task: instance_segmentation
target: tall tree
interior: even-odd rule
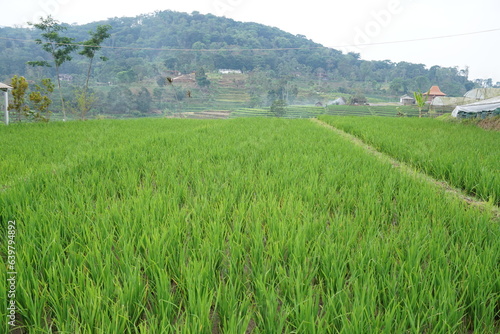
[[[113,28],[109,25],[98,25],[95,31],[90,31],[89,34],[91,38],[88,40],[82,43],[83,50],[79,54],[89,58],[89,64],[84,88],[81,90],[77,90],[76,94],[78,107],[81,119],[84,120],[87,114],[98,99],[95,94],[89,93],[88,86],[92,70],[93,61],[97,52],[101,49],[101,45],[105,39],[110,37],[108,31]],[[103,61],[107,61],[109,59],[101,55],[100,59]]]
[[[40,18],[40,22],[35,24],[27,23],[39,30],[43,33],[41,35],[43,39],[36,39],[36,43],[42,45],[43,50],[51,54],[55,67],[58,86],[62,107],[64,122],[66,119],[66,113],[64,101],[61,90],[60,75],[59,69],[63,63],[72,60],[71,53],[78,49],[78,45],[74,43],[74,39],[60,35],[61,32],[67,29],[56,20],[54,20],[50,15],[46,18]],[[32,61],[27,63],[33,66],[51,66],[45,61]]]
[[[9,109],[15,112],[17,122],[21,122],[22,115],[24,117],[29,110],[28,104],[27,106],[26,101],[26,92],[28,88],[28,83],[24,77],[14,76],[11,80],[11,86],[13,87],[12,92],[13,97],[13,101],[9,103]]]
[[[91,73],[92,65],[96,52],[100,50],[102,42],[106,39],[110,37],[108,31],[113,28],[109,25],[100,25],[96,27],[96,31],[90,31],[89,34],[91,37],[90,39],[82,43],[83,49],[79,54],[84,56],[89,59],[89,66],[87,72],[85,87],[84,91],[87,92],[88,88],[88,84]],[[109,60],[106,57],[102,56],[99,58],[103,61]]]
[[[136,104],[137,110],[138,110],[142,113],[148,113],[151,109],[151,104],[152,100],[150,92],[144,87],[142,87],[140,91],[138,93],[136,97]]]
[[[285,101],[281,99],[277,100],[275,100],[272,104],[270,108],[270,111],[275,114],[276,117],[281,117],[285,115],[287,111],[287,105]]]
[[[118,85],[111,88],[111,89],[108,93],[106,102],[107,112],[110,113],[116,113],[121,114],[129,113],[133,106],[134,102],[132,100],[133,94],[127,86],[122,85]]]
[[[202,66],[195,74],[195,79],[197,83],[200,87],[207,87],[209,86],[211,82],[208,80],[207,76],[203,67]]]
[[[405,88],[403,79],[399,78],[395,78],[390,84],[389,86],[390,90],[396,94],[396,96],[402,94],[406,91],[406,86]]]

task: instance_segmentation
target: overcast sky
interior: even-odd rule
[[[405,61],[424,64],[428,67],[435,65],[464,68],[469,67],[469,79],[492,78],[494,83],[500,80],[500,23],[498,19],[500,0],[478,0],[466,3],[454,0],[353,0],[328,2],[324,0],[291,1],[279,0],[144,0],[131,2],[120,0],[0,0],[0,26],[25,25],[27,21],[37,22],[40,16],[51,15],[61,22],[81,24],[113,17],[132,16],[149,13],[159,10],[171,10],[191,13],[197,11],[232,18],[239,21],[256,22],[277,27],[290,33],[304,35],[315,42],[347,52],[352,51],[360,53],[363,60],[378,60]],[[463,36],[399,43],[388,42],[431,38],[463,34]],[[470,33],[497,29],[496,31],[471,34]]]

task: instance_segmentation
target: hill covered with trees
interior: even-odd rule
[[[98,26],[111,25],[110,37],[103,42],[99,55],[108,58],[107,62],[95,61],[89,86],[106,85],[118,86],[142,85],[152,95],[152,83],[159,84],[166,78],[192,73],[201,69],[209,75],[223,69],[239,70],[246,74],[243,84],[249,97],[249,106],[269,106],[278,96],[290,102],[300,103],[300,98],[307,95],[307,87],[315,91],[327,90],[344,94],[361,94],[394,98],[402,94],[420,90],[425,91],[432,85],[437,85],[450,96],[460,96],[476,85],[468,79],[468,69],[461,70],[456,67],[427,66],[408,62],[376,61],[363,61],[357,53],[344,54],[338,50],[327,48],[300,35],[293,35],[276,28],[254,23],[245,23],[226,18],[194,12],[190,14],[170,11],[159,11],[154,13],[132,17],[115,18],[83,25],[73,25],[61,24],[67,29],[62,33],[76,42],[88,41],[90,31],[95,31]],[[0,27],[0,80],[8,82],[13,75],[24,76],[29,80],[36,81],[46,77],[55,78],[54,67],[32,67],[27,65],[28,61],[51,62],[50,55],[33,41],[41,36],[37,29]],[[73,86],[85,82],[89,60],[75,52],[70,60],[61,65],[60,72]],[[127,96],[128,92],[115,87],[116,93]]]
[[[88,37],[87,33],[100,24],[108,24],[112,27],[110,39],[103,44],[107,47],[113,47],[117,49],[105,49],[101,52],[111,60],[96,71],[95,79],[102,82],[117,81],[117,74],[124,71],[134,71],[129,79],[138,80],[157,75],[161,67],[179,71],[185,73],[194,71],[203,65],[207,70],[226,69],[238,69],[244,71],[259,69],[291,74],[296,73],[317,75],[332,81],[351,81],[381,83],[394,82],[393,88],[400,91],[420,89],[425,90],[429,84],[437,84],[451,95],[457,95],[472,87],[473,83],[467,80],[467,73],[456,68],[447,68],[436,66],[426,69],[424,65],[405,62],[394,63],[388,60],[382,61],[363,61],[356,53],[343,54],[337,50],[326,48],[300,35],[293,35],[276,28],[254,23],[245,23],[226,18],[200,14],[195,11],[191,14],[168,11],[162,11],[130,18],[115,18],[89,24],[67,26],[66,35],[78,41],[85,41]],[[48,55],[30,41],[39,37],[37,30],[18,28],[0,28],[0,37],[7,38],[0,40],[0,55],[3,60],[0,65],[0,77],[29,74],[25,62],[39,59],[47,59]],[[82,75],[85,59],[76,57],[73,61],[65,64],[64,73]]]

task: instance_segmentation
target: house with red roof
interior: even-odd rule
[[[435,100],[433,99],[439,96],[440,97],[446,96],[446,94],[441,91],[439,87],[440,86],[434,85],[436,86],[432,86],[427,92],[423,93],[424,96],[427,96],[427,101],[433,102],[431,101]]]

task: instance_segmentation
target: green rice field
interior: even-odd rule
[[[2,332],[31,333],[496,333],[500,332],[500,232],[498,219],[492,212],[472,206],[450,195],[437,185],[411,176],[374,156],[329,129],[307,119],[255,118],[220,120],[160,119],[107,120],[41,124],[17,124],[0,127],[0,258],[6,271],[1,272],[0,297],[0,326]],[[412,126],[432,133],[441,130],[457,135],[470,130],[415,118],[416,124],[400,123],[410,138]],[[366,129],[365,140],[375,136],[363,119],[324,120],[343,129]],[[455,164],[477,164],[477,156],[463,155]],[[9,322],[11,301],[16,304],[14,327]],[[446,156],[451,147],[435,145],[434,149]],[[420,148],[404,153],[418,161]],[[405,147],[405,141],[398,136],[391,145]],[[15,287],[7,280],[15,268]]]
[[[500,131],[486,131],[474,125],[467,126],[463,124],[444,122],[433,119],[426,119],[406,118],[400,119],[373,117],[362,118],[321,116],[320,119],[334,126],[352,134],[378,149],[402,161],[406,162],[439,179],[447,181],[454,186],[479,197],[484,200],[500,205]]]

